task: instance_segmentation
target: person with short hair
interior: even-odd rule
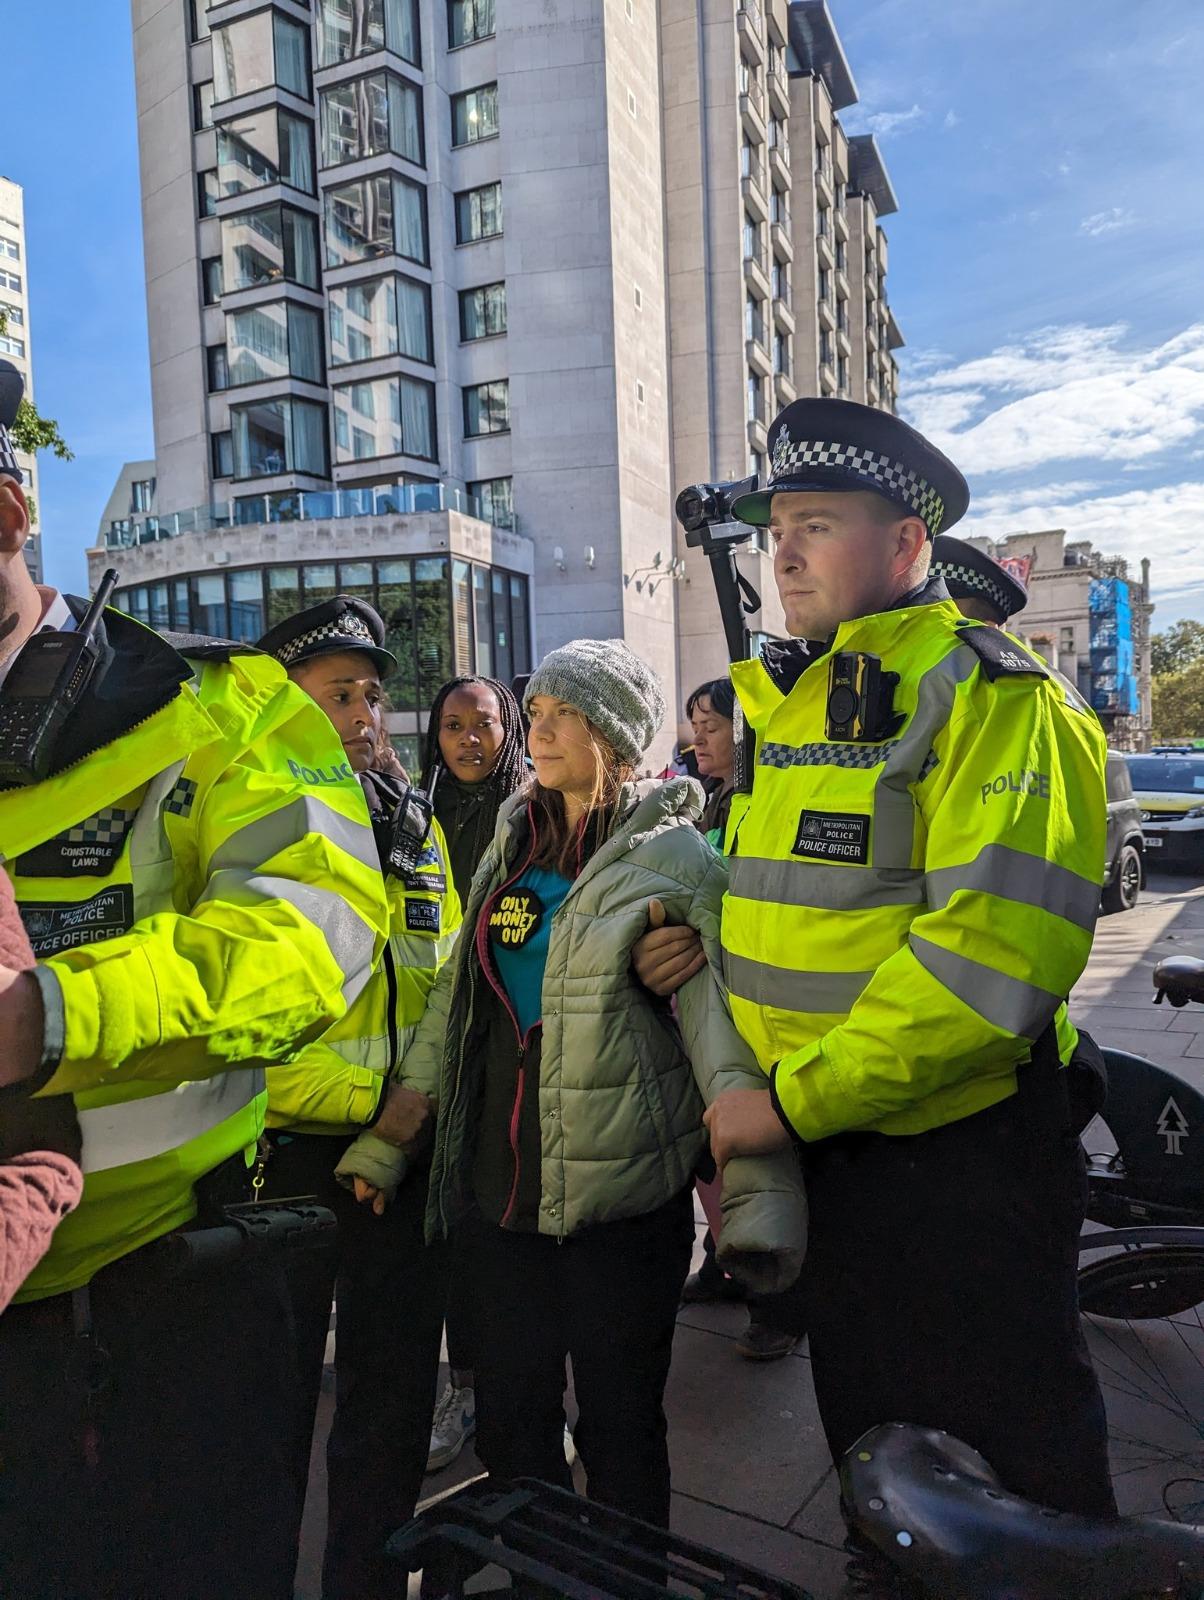
[[[699,930],[713,963],[726,867],[696,829],[702,796],[692,779],[637,784],[632,777],[664,717],[664,697],[651,670],[619,641],[579,640],[551,652],[534,671],[524,693],[535,784],[507,801],[469,895],[464,936],[438,983],[402,1072],[403,1082],[436,1097],[438,1116],[428,1202],[428,1232],[437,1237],[465,1227],[469,1276],[479,1307],[476,1452],[499,1479],[532,1476],[571,1487],[563,1446],[565,1365],[571,1359],[579,1417],[575,1432],[591,1498],[667,1527],[670,1489],[663,1401],[678,1303],[693,1244],[692,1180],[704,1150],[703,1107],[725,1085],[764,1095],[767,1086],[732,1026],[713,966],[698,974],[679,994],[680,1028],[631,971],[631,942],[643,927],[647,895],[655,891],[670,918]],[[724,1188],[721,1257],[767,1289],[796,1277],[805,1226],[797,1167],[788,1151],[768,1162],[729,1162]],[[361,1174],[355,1145],[340,1166],[346,1182]]]

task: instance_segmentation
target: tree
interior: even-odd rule
[[[28,398],[23,398],[18,408],[15,420],[8,432],[15,449],[34,456],[41,450],[51,449],[56,457],[63,460],[73,460],[73,453],[62,436],[57,423],[52,419],[44,418]],[[30,521],[36,526],[38,519],[36,502],[29,496]],[[8,323],[7,315],[0,310],[0,338],[6,334]]]
[[[1151,636],[1151,672],[1156,677],[1180,674],[1204,660],[1204,623],[1191,619],[1184,619],[1165,630]]]
[[[1184,671],[1154,677],[1152,685],[1152,711],[1154,741],[1204,738],[1204,660],[1197,660]]]

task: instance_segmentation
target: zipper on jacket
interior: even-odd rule
[[[387,992],[388,1066],[386,1072],[386,1083],[394,1077],[399,1063],[399,1036],[396,1015],[398,1000],[398,978],[390,939],[384,946],[383,963],[386,978]]]

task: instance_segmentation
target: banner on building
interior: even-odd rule
[[[1033,563],[1032,554],[1023,556],[1000,556],[995,558],[998,564],[1010,576],[1023,585],[1027,587]]]

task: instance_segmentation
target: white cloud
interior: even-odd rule
[[[1083,219],[1079,226],[1079,231],[1092,237],[1096,237],[1129,228],[1135,224],[1137,219],[1134,212],[1126,208],[1114,207]]]
[[[951,108],[946,112],[943,122],[943,126],[946,130],[950,130],[958,126],[961,120],[956,111]]]
[[[1190,442],[1204,426],[1204,326],[1202,322],[1152,349],[1123,348],[1124,324],[1093,328],[1078,324],[1040,330],[1022,343],[1002,346],[982,357],[928,370],[904,388],[904,409],[911,420],[972,475],[1031,469],[1062,461],[1137,462]]]
[[[881,137],[903,133],[913,130],[926,116],[926,112],[917,102],[909,110],[903,111],[873,113],[864,118],[864,125],[867,131]]]

